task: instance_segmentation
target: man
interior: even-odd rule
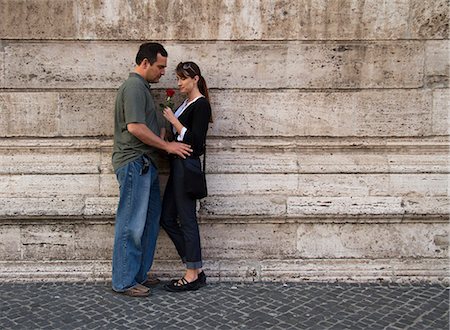
[[[136,65],[134,70],[118,90],[115,107],[114,143],[112,159],[113,166],[120,188],[120,197],[117,210],[115,226],[115,235],[112,266],[112,287],[115,292],[122,293],[130,296],[143,297],[148,296],[150,292],[149,287],[152,281],[148,279],[147,273],[152,265],[159,228],[159,221],[161,209],[159,181],[157,169],[155,165],[158,149],[184,158],[193,151],[187,144],[165,141],[159,137],[161,129],[158,123],[155,103],[150,93],[150,83],[157,83],[165,71],[168,53],[163,46],[157,43],[144,43],[140,47],[136,57]]]

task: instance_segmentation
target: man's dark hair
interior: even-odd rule
[[[151,42],[147,43],[141,44],[138,52],[136,56],[136,64],[139,66],[146,57],[152,66],[156,61],[156,58],[158,53],[164,57],[167,57],[168,55],[167,51],[165,49],[161,44],[157,43],[152,43]]]

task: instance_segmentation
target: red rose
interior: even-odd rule
[[[174,94],[175,94],[175,90],[173,89],[166,89],[166,95],[167,97],[164,103],[160,103],[160,106],[162,110],[166,107],[173,109],[174,103],[172,99],[171,99]]]
[[[171,89],[167,89],[166,91],[166,95],[170,98],[175,94],[175,90]]]

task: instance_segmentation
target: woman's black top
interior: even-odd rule
[[[211,116],[211,108],[210,104],[205,97],[200,97],[194,102],[190,104],[178,118],[181,123],[187,130],[184,135],[182,142],[190,145],[193,150],[192,157],[197,157],[202,155],[205,150],[206,136]],[[177,140],[177,134],[174,139]]]

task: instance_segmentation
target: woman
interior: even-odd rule
[[[180,62],[176,68],[177,81],[180,93],[185,94],[187,97],[174,114],[167,106],[163,111],[163,115],[171,124],[175,140],[189,144],[193,150],[192,154],[185,160],[177,156],[172,156],[170,163],[170,174],[164,195],[162,207],[161,225],[173,242],[182,260],[186,266],[186,272],[181,279],[172,281],[164,286],[166,290],[174,292],[196,290],[206,284],[206,277],[202,269],[202,262],[199,229],[196,214],[196,199],[191,198],[184,190],[184,171],[183,162],[187,161],[200,163],[200,157],[205,151],[205,143],[208,127],[211,117],[211,110],[208,91],[205,80],[202,76],[198,65],[192,62]]]

